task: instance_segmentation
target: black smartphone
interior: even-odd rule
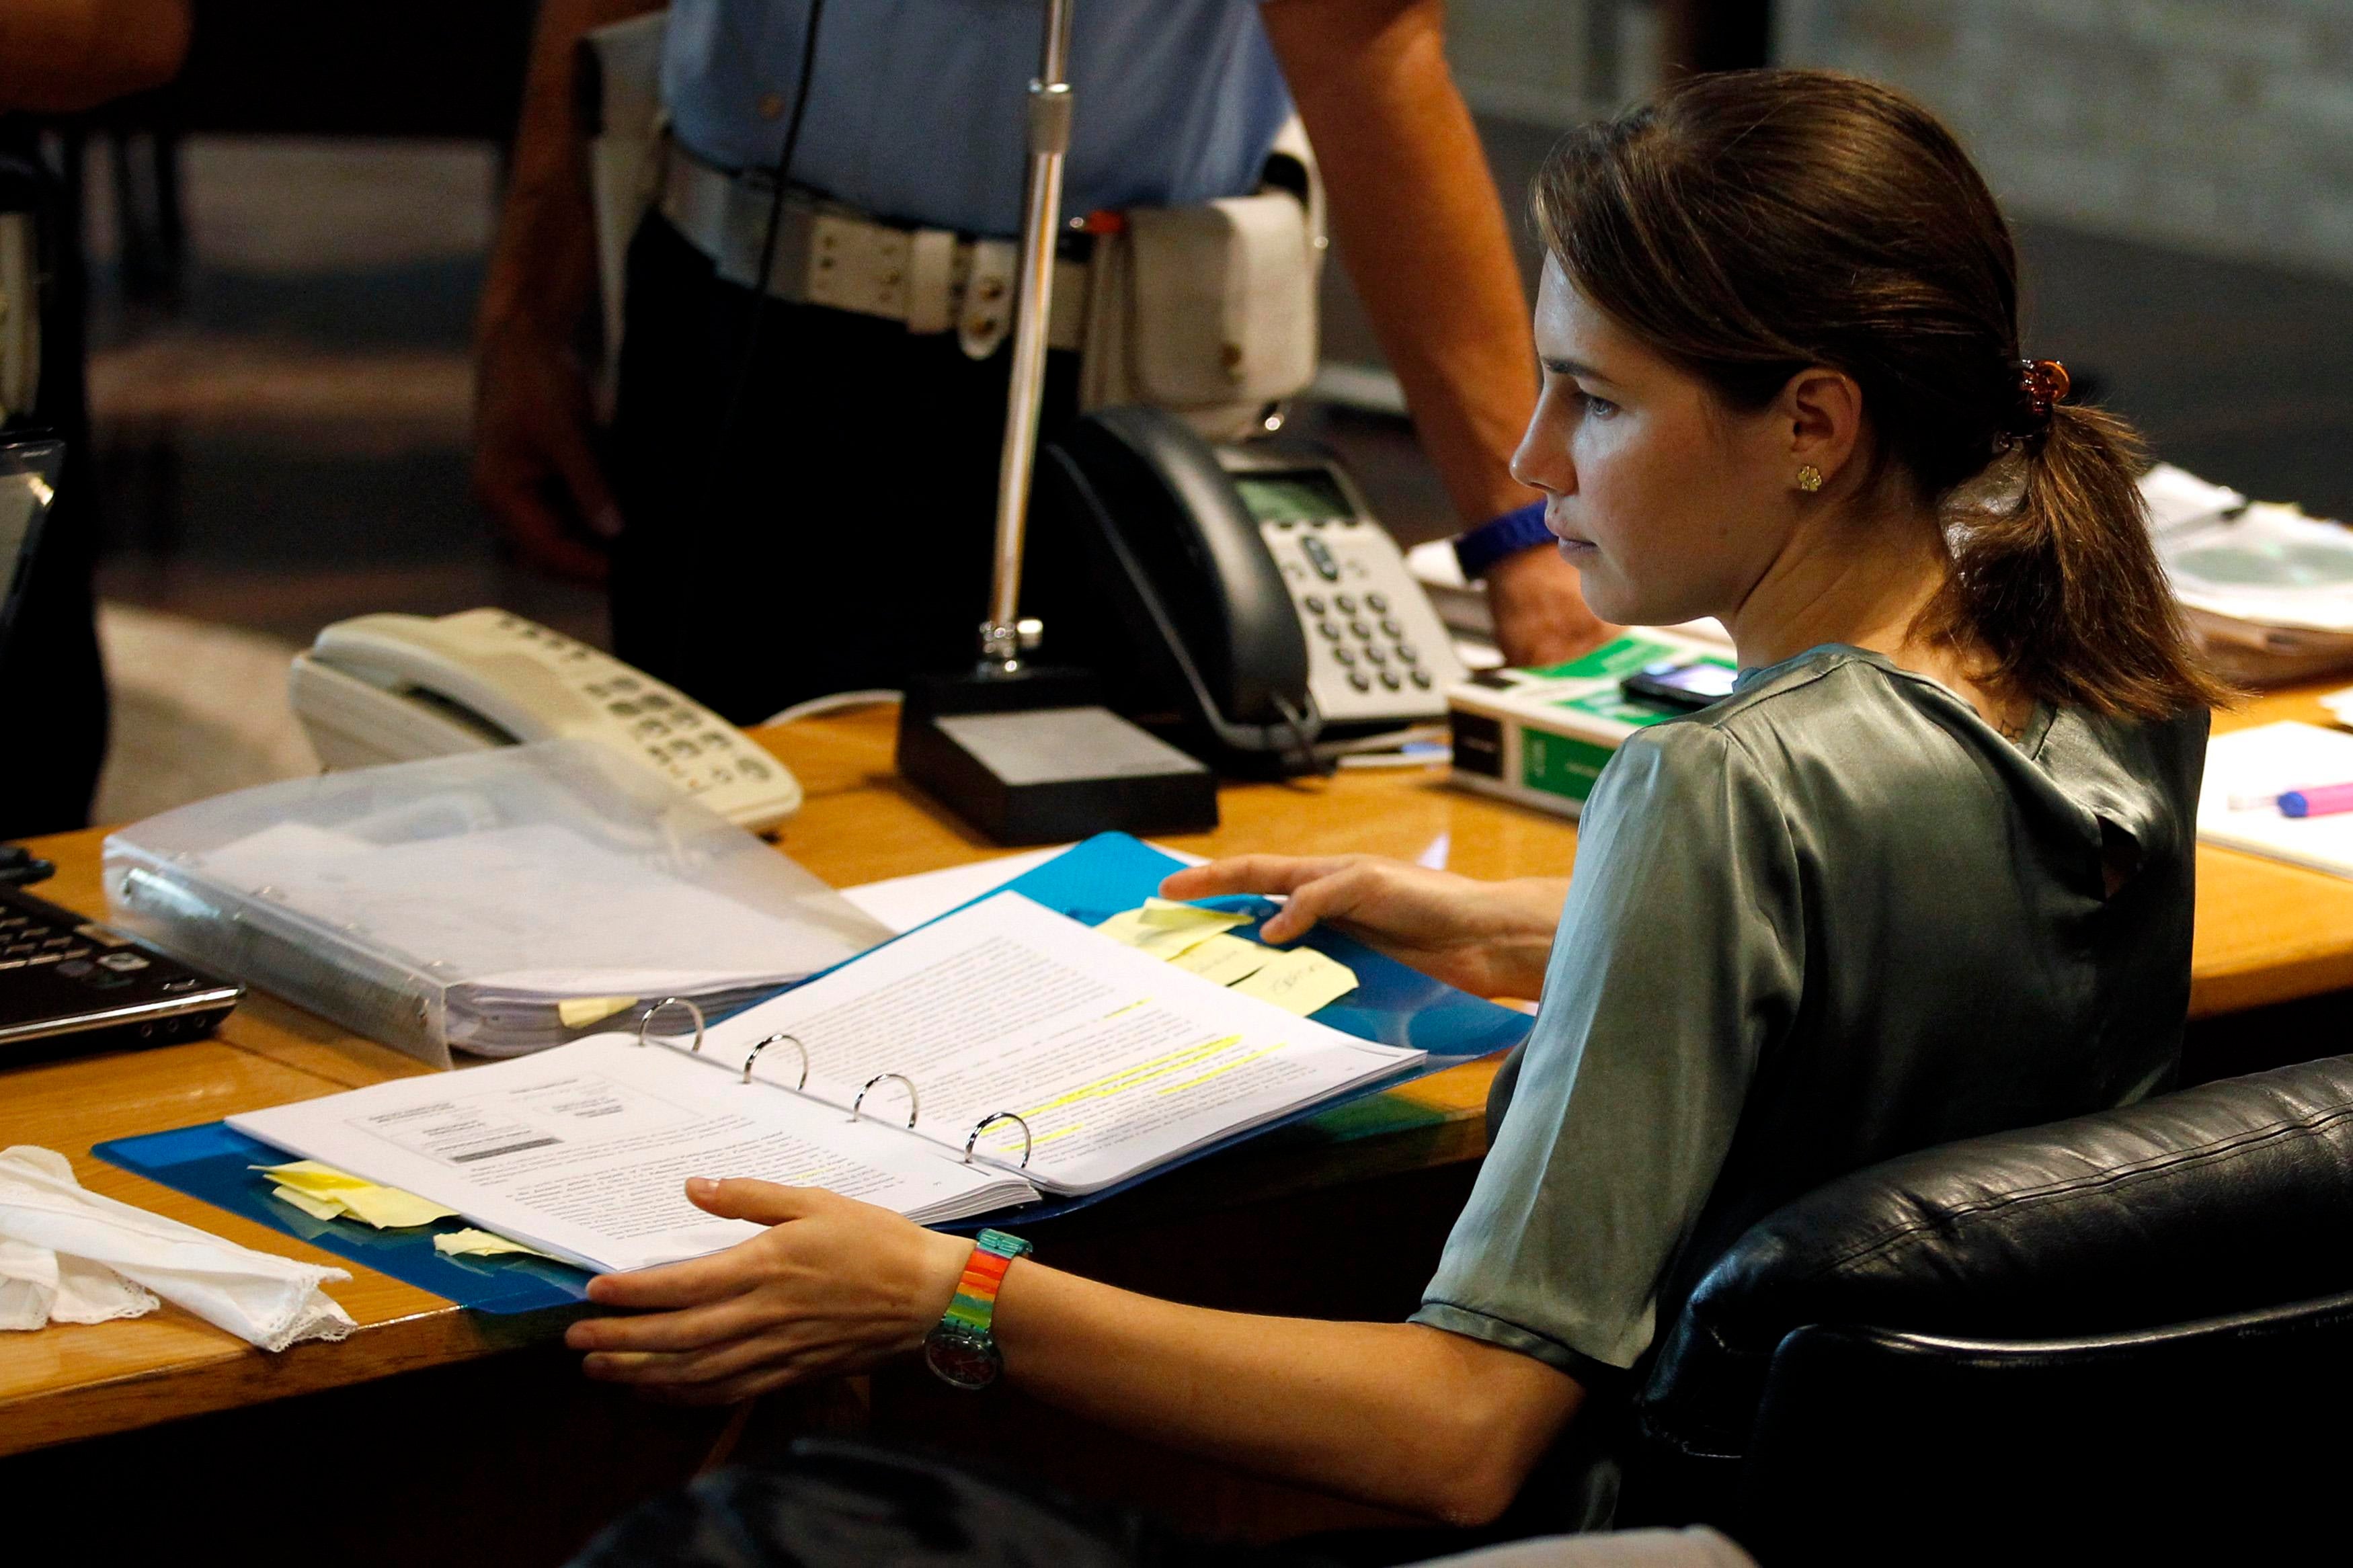
[[[1630,700],[1683,712],[1700,710],[1732,694],[1738,671],[1713,661],[1682,662],[1668,660],[1650,665],[1621,680],[1621,691]]]

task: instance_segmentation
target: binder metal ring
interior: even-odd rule
[[[809,1069],[808,1055],[803,1043],[791,1034],[779,1032],[765,1037],[754,1045],[743,1064],[741,1082],[748,1085],[752,1080],[753,1067],[763,1052],[772,1045],[781,1042],[789,1043],[798,1054],[800,1060],[800,1073],[795,1087],[796,1090],[805,1090]]]
[[[965,1147],[964,1163],[971,1163],[977,1139],[985,1130],[1000,1121],[1011,1121],[1020,1128],[1024,1141],[1024,1148],[1019,1168],[1026,1170],[1034,1149],[1034,1142],[1031,1130],[1025,1118],[1011,1110],[1000,1110],[985,1117],[976,1123],[968,1134]]]
[[[918,1091],[913,1080],[904,1075],[893,1071],[876,1074],[864,1084],[854,1098],[851,1109],[851,1121],[859,1120],[863,1100],[869,1091],[883,1082],[894,1080],[905,1087],[910,1102],[906,1124],[910,1129],[914,1126],[918,1114]]]
[[[647,1036],[653,1019],[673,1005],[684,1006],[693,1018],[694,1038],[691,1052],[701,1052],[705,1037],[705,1022],[702,1011],[691,999],[670,995],[650,1007],[641,1019],[637,1037],[637,1043],[641,1047],[647,1043]]]

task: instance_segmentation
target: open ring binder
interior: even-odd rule
[[[705,1019],[701,1006],[690,998],[670,995],[657,1003],[641,1018],[637,1034],[637,1043],[641,1047],[647,1044],[647,1036],[653,1019],[673,1005],[683,1006],[691,1013],[694,1025],[694,1038],[691,1052],[700,1053],[705,1039]]]
[[[970,1131],[965,1143],[964,1163],[971,1164],[976,1142],[981,1133],[995,1123],[1009,1121],[1019,1126],[1024,1141],[1024,1150],[1018,1168],[1027,1169],[1034,1148],[1034,1140],[1029,1124],[1020,1114],[1008,1110],[1002,1110],[987,1115],[976,1123]]]
[[[763,1052],[772,1045],[781,1042],[791,1044],[800,1058],[800,1070],[798,1079],[794,1087],[797,1091],[805,1091],[809,1070],[809,1059],[805,1045],[791,1034],[780,1032],[766,1036],[754,1046],[743,1064],[741,1081],[745,1084],[752,1082],[753,1067]]]
[[[852,1121],[858,1120],[867,1093],[878,1085],[886,1081],[894,1080],[904,1086],[909,1096],[909,1108],[906,1124],[911,1129],[914,1126],[918,1116],[918,1091],[913,1080],[904,1075],[897,1072],[883,1072],[876,1075],[864,1084],[854,1098],[850,1112]]]

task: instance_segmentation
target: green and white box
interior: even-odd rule
[[[1602,768],[1626,736],[1677,715],[1669,710],[1627,700],[1620,685],[1629,676],[1659,664],[1711,663],[1728,668],[1736,667],[1725,645],[1668,630],[1641,628],[1567,663],[1538,668],[1504,668],[1482,672],[1448,690],[1453,760],[1451,780],[1461,787],[1570,816],[1577,816]]]

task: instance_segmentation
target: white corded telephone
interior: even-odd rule
[[[324,765],[332,770],[448,755],[515,742],[569,737],[596,740],[654,767],[685,793],[744,827],[761,832],[790,816],[801,804],[801,788],[789,771],[747,736],[673,689],[590,647],[519,616],[485,607],[439,618],[387,613],[359,616],[323,628],[311,649],[296,657],[289,678],[291,704]]]

